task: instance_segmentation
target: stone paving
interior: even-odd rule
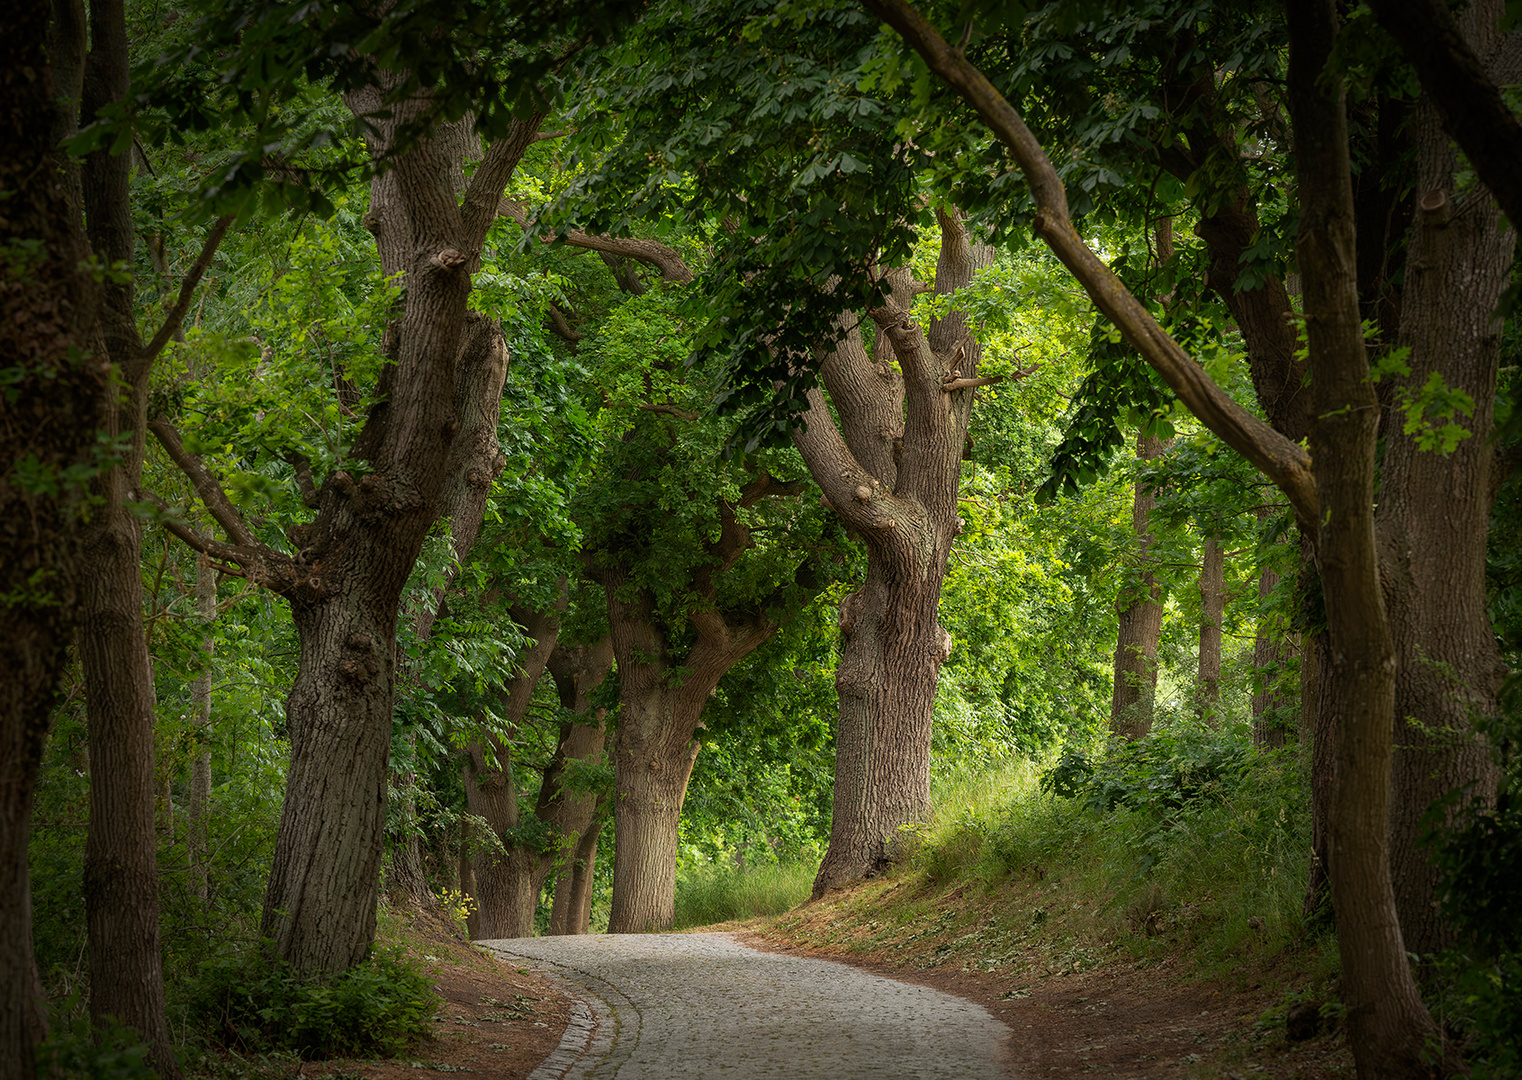
[[[978,1005],[927,987],[897,982],[839,963],[757,951],[738,944],[729,934],[595,935],[480,941],[510,964],[539,971],[561,983],[578,1003],[560,1047],[532,1074],[530,1080],[747,1080],[772,1077],[794,1080],[863,1080],[882,1077],[909,1080],[993,1080],[1010,1075],[995,1062],[1008,1029]]]

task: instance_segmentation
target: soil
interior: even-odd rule
[[[1271,969],[1237,972],[1232,982],[1197,980],[1185,956],[1135,963],[1110,955],[1092,971],[1061,965],[1037,946],[1013,963],[982,971],[978,956],[957,948],[956,939],[966,926],[906,943],[874,944],[867,933],[842,933],[831,905],[821,903],[794,910],[779,928],[775,919],[735,925],[739,940],[755,948],[837,960],[898,980],[926,985],[977,1002],[1011,1029],[1005,1063],[1012,1076],[1058,1080],[1093,1077],[1198,1080],[1205,1078],[1315,1080],[1352,1077],[1355,1071],[1340,1025],[1323,1021],[1311,1007],[1311,1024],[1290,1041],[1285,1021],[1284,981]]]

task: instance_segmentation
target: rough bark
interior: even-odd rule
[[[9,193],[0,210],[0,248],[12,253],[31,248],[32,258],[0,258],[0,363],[9,369],[7,393],[0,400],[0,612],[7,629],[0,642],[0,801],[0,948],[0,1076],[32,1077],[34,1049],[46,1033],[33,953],[28,851],[30,816],[44,743],[74,630],[80,566],[77,529],[85,492],[81,484],[61,484],[55,491],[21,482],[13,464],[30,458],[44,477],[93,463],[107,381],[106,358],[92,351],[94,318],[100,290],[83,263],[88,254],[75,187],[58,144],[73,126],[72,103],[79,99],[85,47],[83,3],[59,3],[22,0],[0,9],[0,189]]]
[[[1133,531],[1136,538],[1139,573],[1136,586],[1123,592],[1117,603],[1118,627],[1110,724],[1112,734],[1129,740],[1144,737],[1151,728],[1157,673],[1157,654],[1160,642],[1164,607],[1150,552],[1152,540],[1148,518],[1156,500],[1148,485],[1138,481],[1134,488],[1132,513]],[[1140,436],[1135,454],[1139,460],[1152,460],[1164,453],[1167,443],[1160,438]]]
[[[624,566],[603,564],[594,567],[607,596],[612,648],[620,673],[621,703],[613,750],[615,851],[610,933],[667,929],[674,919],[674,890],[679,821],[688,781],[700,745],[695,738],[704,705],[724,674],[766,640],[780,625],[765,613],[769,604],[751,613],[727,613],[716,607],[689,612],[687,621],[696,638],[684,654],[676,650],[656,616],[654,600],[648,589],[634,585]],[[781,487],[764,472],[744,489],[736,507],[723,507],[721,538],[713,544],[717,565],[696,570],[693,591],[716,606],[719,576],[749,545],[749,533],[733,513]]]
[[[1502,332],[1495,308],[1510,278],[1515,233],[1500,226],[1496,205],[1483,189],[1461,198],[1455,184],[1456,159],[1433,104],[1423,100],[1412,115],[1420,209],[1410,241],[1399,343],[1411,349],[1405,387],[1415,394],[1434,372],[1451,388],[1466,392],[1475,404],[1474,415],[1463,421],[1472,433],[1450,454],[1421,450],[1397,414],[1387,424],[1378,522],[1396,655],[1395,724],[1390,852],[1405,950],[1425,957],[1455,943],[1437,908],[1435,874],[1420,843],[1426,807],[1448,792],[1468,785],[1481,798],[1492,796],[1499,775],[1486,746],[1474,735],[1472,720],[1495,712],[1504,670],[1486,607],[1486,550],[1490,508],[1491,428]],[[1494,45],[1501,4],[1471,4],[1459,21],[1469,40],[1482,55]]]
[[[1214,725],[1220,722],[1219,704],[1221,671],[1222,627],[1226,600],[1224,583],[1225,553],[1218,533],[1212,532],[1203,541],[1201,553],[1201,571],[1197,582],[1202,597],[1197,657],[1196,703],[1201,716]]]
[[[111,1018],[136,1028],[149,1045],[155,1068],[169,1078],[179,1075],[165,1013],[158,921],[153,734],[155,718],[153,674],[142,617],[141,523],[129,507],[140,478],[143,459],[149,371],[154,358],[138,335],[131,277],[107,280],[99,313],[97,341],[112,363],[119,388],[106,407],[104,433],[125,451],[91,483],[99,504],[83,534],[83,551],[91,570],[81,588],[78,649],[87,689],[90,769],[90,818],[84,862],[84,899],[89,942],[90,1015],[97,1027]],[[94,255],[107,265],[131,264],[135,245],[128,201],[130,157],[104,150],[88,155],[81,169],[86,229]],[[128,53],[124,6],[117,0],[96,0],[90,11],[91,48],[86,62],[81,109],[84,120],[127,95]]]
[[[1351,172],[1343,91],[1329,98],[1322,81],[1338,25],[1335,8],[1324,0],[1289,0],[1290,97],[1299,167],[1301,214],[1298,248],[1304,283],[1315,414],[1310,440],[1321,512],[1317,554],[1325,591],[1332,680],[1338,686],[1336,776],[1328,865],[1342,960],[1342,997],[1348,1007],[1349,1040],[1360,1077],[1429,1076],[1437,1070],[1423,1059],[1429,1043],[1438,1046],[1442,1036],[1421,1002],[1402,943],[1387,855],[1392,721],[1395,695],[1395,652],[1381,589],[1375,537],[1373,488],[1379,416],[1365,353],[1358,300]]]
[[[877,355],[869,358],[855,329],[825,356],[821,369],[829,401],[819,389],[810,390],[806,426],[795,430],[794,441],[826,499],[867,548],[868,562],[864,584],[840,603],[840,659],[835,682],[840,700],[830,843],[815,882],[814,896],[876,872],[899,853],[904,828],[929,819],[929,757],[936,684],[952,642],[938,621],[938,605],[951,545],[962,525],[957,509],[961,461],[974,390],[949,384],[976,379],[980,349],[963,315],[954,312],[922,331],[908,315],[912,282],[901,276],[882,307],[869,313],[877,328]],[[934,288],[943,296],[965,285],[992,256],[989,248],[971,243],[957,211],[937,211],[943,237]],[[838,427],[830,414],[831,403],[841,419]]]

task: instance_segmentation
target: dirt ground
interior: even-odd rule
[[[343,1080],[413,1080],[445,1074],[464,1074],[482,1080],[523,1080],[558,1046],[570,1015],[570,1001],[560,989],[541,978],[505,964],[453,935],[444,925],[415,925],[408,947],[431,975],[444,1000],[435,1018],[432,1038],[415,1046],[408,1054],[385,1061],[339,1060],[303,1063],[291,1076]]]
[[[1220,982],[1200,982],[1185,974],[1179,959],[1139,964],[1110,959],[1091,971],[1066,968],[1036,948],[1014,963],[982,971],[977,954],[958,953],[954,939],[965,928],[884,947],[833,932],[839,940],[823,945],[808,943],[834,918],[824,903],[797,910],[785,919],[786,931],[765,923],[739,932],[740,940],[756,948],[838,960],[904,981],[926,985],[977,1002],[1012,1030],[1006,1057],[1011,1075],[1031,1080],[1082,1078],[1177,1080],[1273,1078],[1277,1080],[1328,1080],[1353,1076],[1352,1060],[1339,1025],[1317,1018],[1313,1005],[1294,1042],[1288,1038],[1281,984],[1269,971],[1242,990]]]

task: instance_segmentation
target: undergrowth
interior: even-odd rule
[[[242,1052],[291,1051],[305,1058],[394,1056],[425,1034],[439,1001],[428,977],[399,950],[379,950],[367,961],[337,976],[305,978],[258,948],[204,962],[188,993],[188,1009],[192,1023],[215,1045]]]
[[[713,864],[686,868],[679,872],[676,881],[674,930],[784,913],[809,898],[817,865],[798,863],[780,863],[737,867],[727,864]]]

